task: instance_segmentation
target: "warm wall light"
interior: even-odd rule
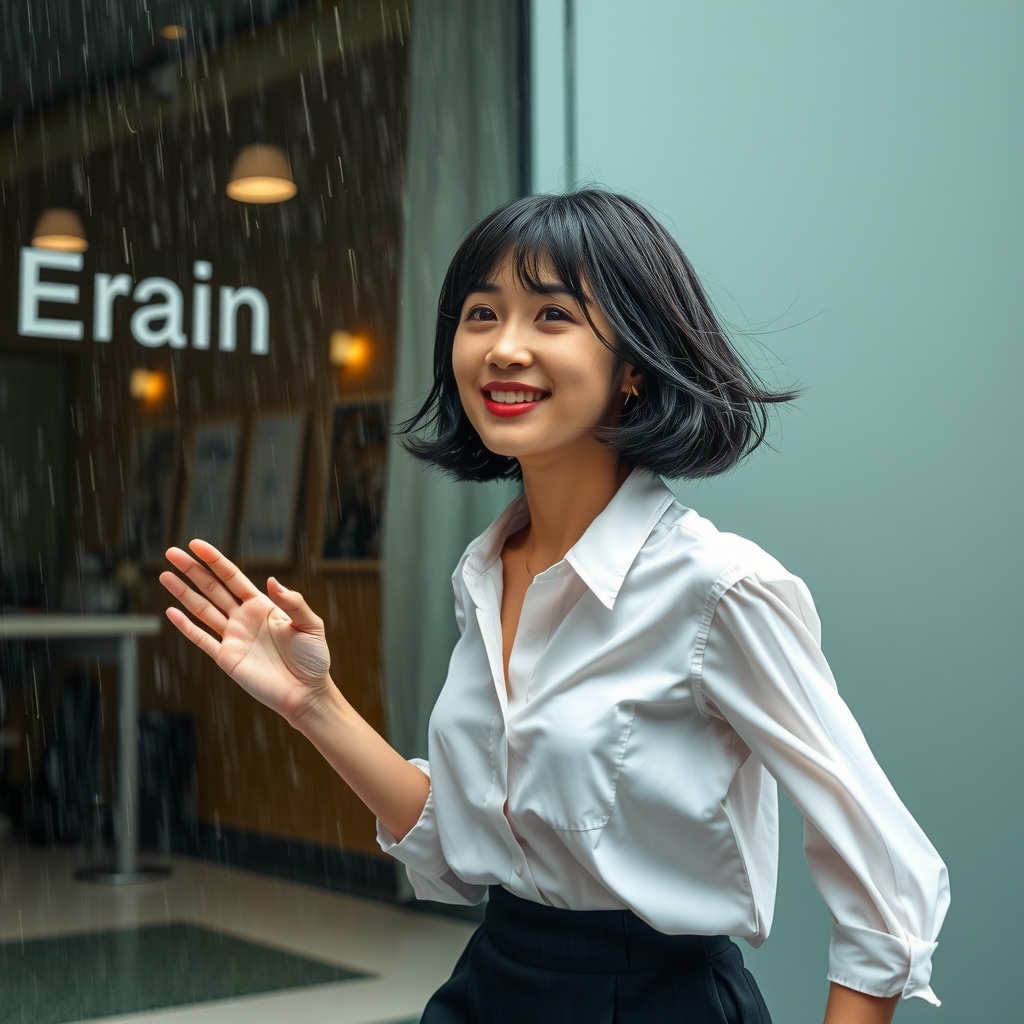
[[[148,406],[155,406],[160,404],[166,396],[169,390],[169,382],[168,375],[161,371],[152,371],[141,368],[134,368],[131,372],[129,382],[130,396]]]
[[[369,340],[364,337],[342,330],[332,331],[330,338],[329,358],[331,365],[338,367],[345,370],[358,372],[366,367],[370,361],[372,354],[372,346]]]
[[[296,194],[297,188],[293,180],[287,157],[282,149],[276,146],[263,144],[251,144],[242,149],[235,161],[226,190],[228,197],[240,202],[258,204],[282,202],[291,198]]]
[[[85,252],[88,248],[88,242],[83,224],[77,212],[63,208],[51,208],[44,211],[35,225],[31,242],[33,247],[67,252]]]
[[[187,35],[187,31],[184,26],[176,24],[167,24],[160,28],[159,33],[164,40],[175,41],[184,39]]]

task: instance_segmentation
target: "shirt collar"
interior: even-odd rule
[[[520,493],[482,534],[467,547],[464,563],[464,572],[474,576],[484,575],[500,557],[506,539],[529,521],[529,511],[524,494]]]
[[[610,501],[566,555],[564,559],[608,610],[613,607],[625,576],[654,527],[674,500],[674,495],[658,476],[641,469],[634,469]],[[519,495],[480,537],[470,545],[464,565],[465,571],[473,575],[484,575],[500,557],[505,540],[530,519],[525,495]],[[538,576],[557,570],[557,564]]]
[[[674,495],[658,476],[641,469],[634,469],[603,511],[598,515],[584,534],[566,555],[566,560],[600,601],[610,610],[613,606],[626,574],[657,523],[674,500]]]

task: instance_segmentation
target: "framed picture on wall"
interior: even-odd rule
[[[241,461],[242,421],[240,417],[224,417],[200,421],[193,429],[186,453],[186,482],[181,525],[178,531],[179,542],[184,546],[197,537],[207,541],[222,551],[229,551],[232,538],[232,516],[238,468]]]
[[[386,461],[389,432],[389,396],[375,396],[360,401],[340,403],[333,408],[328,436],[330,440],[320,545],[321,563],[328,567],[374,567],[379,564]]]
[[[138,426],[133,438],[126,483],[123,543],[128,556],[144,564],[161,563],[170,539],[180,452],[180,430],[175,423]]]
[[[237,548],[240,559],[247,563],[283,565],[291,561],[307,416],[304,412],[262,413],[255,420],[250,434],[245,487],[243,493],[240,528]]]

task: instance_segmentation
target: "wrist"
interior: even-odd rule
[[[836,982],[831,982],[824,1024],[890,1024],[900,996],[883,997],[871,995],[847,987]]]
[[[347,702],[329,675],[320,686],[307,693],[293,712],[284,716],[291,727],[307,735],[328,717],[343,712]]]

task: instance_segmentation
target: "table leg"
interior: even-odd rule
[[[116,866],[118,872],[127,875],[135,873],[138,867],[138,827],[139,819],[138,794],[138,674],[137,642],[133,636],[124,636],[119,641],[119,685],[118,689],[119,723],[119,790],[115,824]]]
[[[139,791],[138,682],[138,652],[136,636],[128,635],[119,639],[118,721],[119,727],[118,773],[119,789],[114,823],[115,831],[116,857],[114,867],[81,868],[76,874],[78,879],[117,885],[159,880],[170,875],[170,868],[161,866],[140,866],[138,861]]]

